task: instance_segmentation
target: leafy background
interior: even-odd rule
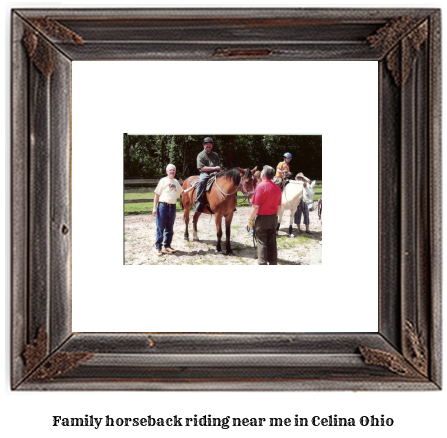
[[[198,173],[196,166],[197,155],[203,150],[203,139],[207,136],[211,136],[214,141],[213,151],[218,153],[223,168],[230,168],[235,167],[252,168],[256,166],[260,169],[267,164],[275,168],[282,159],[285,152],[290,152],[293,156],[290,166],[293,175],[302,172],[311,179],[322,180],[322,135],[217,135],[204,133],[199,135],[132,135],[124,134],[124,179],[139,178],[160,178],[165,176],[165,168],[170,162],[177,167],[177,178],[184,178]]]

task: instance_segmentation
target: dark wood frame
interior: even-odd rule
[[[192,9],[84,10],[13,10],[12,15],[12,359],[11,388],[24,390],[97,389],[156,390],[428,390],[441,388],[441,62],[440,9]],[[242,333],[71,333],[71,61],[101,59],[187,59],[204,61],[259,60],[378,60],[379,90],[379,329],[378,333]]]

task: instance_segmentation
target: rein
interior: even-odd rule
[[[241,181],[234,192],[228,194],[223,192],[221,188],[218,186],[217,181],[217,175],[215,181],[216,186],[221,193],[225,196],[230,196],[237,192],[239,189],[240,187],[245,197],[244,200],[248,200],[249,196],[255,193],[254,192],[248,192],[243,182],[243,178],[241,178]]]
[[[220,188],[217,183],[217,175],[215,181],[216,186],[221,193],[225,196],[229,196],[232,195],[237,192],[240,186],[241,185],[238,185],[235,191],[229,194],[224,193]]]
[[[254,194],[254,191],[250,192],[249,193],[245,186],[243,182],[243,178],[241,178],[241,182],[240,184],[241,190],[244,195],[244,199],[243,203],[246,199],[248,202],[250,195]],[[245,190],[245,194],[244,192]]]

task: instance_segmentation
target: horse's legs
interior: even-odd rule
[[[282,218],[282,217],[284,213],[285,208],[283,204],[281,207],[281,208],[278,219],[278,225],[277,223],[276,233],[278,234],[279,229]]]
[[[217,244],[216,249],[218,253],[221,253],[222,251],[221,247],[222,229],[222,214],[220,213],[216,213],[215,216],[215,220],[217,235]]]
[[[189,196],[188,199],[185,203],[184,206],[184,219],[185,225],[184,240],[188,240],[189,242],[189,236],[188,227],[189,223],[190,207]]]
[[[195,212],[193,218],[193,241],[199,241],[197,229],[197,225],[198,219],[201,213],[199,212]]]
[[[231,212],[225,216],[226,236],[226,254],[233,254],[231,247],[230,240],[231,226],[233,214],[235,212]]]
[[[292,232],[294,220],[295,213],[297,209],[297,207],[295,207],[290,213],[289,231],[289,236],[293,237],[293,233]]]

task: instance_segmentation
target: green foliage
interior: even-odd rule
[[[203,150],[203,138],[210,134],[214,140],[214,151],[219,155],[222,167],[227,168],[237,167],[252,168],[256,166],[260,169],[266,164],[276,168],[277,164],[282,161],[284,152],[290,152],[293,156],[290,166],[293,175],[302,172],[311,179],[322,179],[322,135],[216,135],[207,133],[198,135],[132,135],[124,134],[124,179],[136,178],[157,179],[165,176],[165,168],[170,162],[177,167],[177,178],[185,179],[189,176],[198,174],[196,162],[197,155]]]

